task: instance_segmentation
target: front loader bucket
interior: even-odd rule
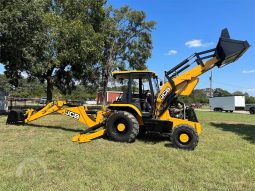
[[[221,33],[221,38],[220,36],[215,52],[216,57],[220,60],[219,61],[217,64],[218,67],[221,67],[230,63],[234,62],[244,54],[246,50],[250,47],[249,43],[246,41],[237,40],[231,39],[227,28],[224,28]]]
[[[7,119],[6,124],[24,124],[25,118],[25,113],[21,110],[11,110],[8,114],[8,115]]]

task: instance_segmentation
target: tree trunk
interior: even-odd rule
[[[103,105],[106,106],[107,102],[107,88],[109,76],[108,78],[109,73],[108,75],[108,69],[103,69],[103,74],[102,72],[103,80],[103,89],[102,93],[103,101]]]
[[[47,78],[47,103],[52,101],[53,93],[53,84],[51,76],[50,76],[48,77]]]
[[[103,93],[102,91],[103,99],[103,105],[105,106],[107,103],[107,87],[109,79],[109,77],[112,67],[112,63],[113,59],[112,55],[113,49],[115,44],[113,42],[109,50],[106,54],[107,55],[104,63],[103,64],[103,69],[102,73],[103,81]]]

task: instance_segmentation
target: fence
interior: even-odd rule
[[[24,98],[12,97],[8,97],[8,110],[12,110],[19,109],[24,110],[29,108],[38,109],[44,107],[46,105],[46,101],[39,98]],[[82,100],[65,100],[69,103],[68,104],[76,106],[83,105],[84,103],[84,101]]]

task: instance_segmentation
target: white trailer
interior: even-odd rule
[[[215,111],[220,111],[220,112],[224,111],[229,112],[233,112],[235,110],[244,110],[245,106],[245,96],[227,96],[225,97],[215,97],[209,98],[209,104],[211,109]]]

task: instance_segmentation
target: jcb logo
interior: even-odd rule
[[[80,115],[71,111],[67,110],[65,110],[65,113],[66,115],[78,120],[79,120],[80,116]]]
[[[170,91],[170,88],[166,88],[160,96],[160,99],[163,100]]]

